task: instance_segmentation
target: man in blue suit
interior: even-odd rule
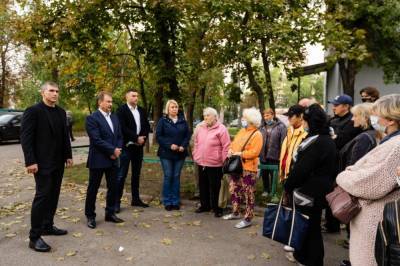
[[[100,92],[97,98],[99,109],[86,118],[86,129],[90,142],[87,166],[89,169],[89,182],[87,190],[87,195],[85,205],[85,214],[87,218],[87,227],[94,229],[96,226],[95,216],[96,218],[95,207],[97,194],[103,174],[105,174],[107,185],[107,190],[105,214],[105,221],[117,223],[125,222],[115,215],[116,187],[116,175],[119,164],[119,159],[123,142],[120,125],[117,117],[111,113],[112,101],[112,95],[106,92]]]

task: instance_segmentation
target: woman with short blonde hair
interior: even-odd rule
[[[353,115],[352,121],[353,119],[354,123],[355,125],[356,123],[364,130],[370,128],[371,126],[370,117],[372,112],[372,108],[373,104],[371,103],[366,102],[361,104],[356,105],[351,108],[351,112]]]
[[[178,111],[178,103],[174,100],[168,100],[165,109],[165,115],[161,117],[157,125],[156,132],[156,137],[159,147],[157,155],[159,156],[164,175],[162,198],[163,203],[167,211],[176,210],[180,210],[180,176],[182,168],[184,164],[185,158],[188,154],[188,147],[191,135],[188,125],[183,115],[180,115]]]

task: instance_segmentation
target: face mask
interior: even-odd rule
[[[370,118],[371,124],[374,129],[382,133],[385,133],[386,129],[386,126],[381,125],[378,121],[379,121],[379,117],[374,115],[371,115]]]
[[[266,122],[266,125],[271,126],[272,125],[274,121],[272,120],[268,120],[264,122]]]
[[[241,120],[241,123],[243,128],[247,128],[248,126],[248,124],[246,120]]]

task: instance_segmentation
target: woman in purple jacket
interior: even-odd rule
[[[221,182],[221,179],[223,175],[222,170],[223,163],[227,155],[230,144],[230,136],[225,126],[218,121],[218,116],[217,111],[213,108],[208,107],[203,110],[204,121],[198,126],[194,140],[193,159],[198,164],[199,172],[199,178],[200,200],[201,206],[196,211],[196,213],[207,212],[213,209],[215,217],[222,217],[222,210],[218,205],[218,201]]]

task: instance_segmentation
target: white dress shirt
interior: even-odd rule
[[[136,107],[130,106],[132,105],[127,104],[134,118],[136,125],[136,132],[138,136],[139,134],[141,129],[140,118],[140,114],[138,110],[138,109],[137,105]]]
[[[114,133],[114,130],[112,121],[110,115],[111,117],[111,113],[107,113],[100,109],[99,110],[105,118],[112,132]]]

